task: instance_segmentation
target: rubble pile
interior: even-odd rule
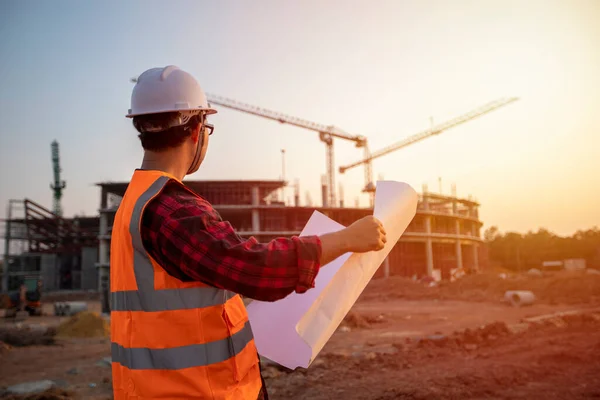
[[[60,325],[57,329],[57,333],[59,337],[79,338],[102,337],[108,337],[110,333],[109,325],[102,317],[95,313],[89,312],[82,312],[75,315]]]

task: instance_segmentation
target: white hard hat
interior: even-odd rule
[[[199,84],[193,76],[173,65],[162,68],[153,68],[144,72],[138,77],[131,96],[131,107],[126,117],[131,118],[135,116],[168,112],[204,112],[208,114],[216,114],[216,110],[210,107],[205,94]]]

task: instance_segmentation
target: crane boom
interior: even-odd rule
[[[367,138],[361,135],[352,135],[332,125],[324,125],[267,109],[220,96],[207,94],[207,98],[209,102],[221,106],[246,113],[302,128],[318,132],[320,140],[326,144],[326,161],[328,189],[327,203],[323,204],[323,206],[335,207],[336,202],[335,185],[335,167],[333,143],[333,138],[343,139],[354,142],[356,147],[364,147],[366,156],[368,152]]]
[[[373,160],[380,157],[410,145],[430,137],[457,126],[518,100],[517,96],[509,98],[504,98],[493,101],[462,115],[411,136],[401,141],[383,148],[377,151],[371,153],[368,157],[356,162],[339,168],[340,173],[343,173],[347,170],[362,164],[368,164]]]
[[[252,105],[216,95],[206,94],[210,103],[269,119],[303,128],[321,133],[325,133],[337,138],[348,140],[357,143],[357,147],[361,147],[366,139],[360,135],[352,135],[332,125],[326,125],[306,120],[275,111]]]

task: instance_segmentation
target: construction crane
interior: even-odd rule
[[[354,142],[356,147],[364,149],[364,157],[366,158],[370,156],[366,137],[359,135],[352,135],[332,125],[328,126],[259,107],[216,95],[207,94],[208,101],[213,104],[265,118],[302,128],[314,131],[319,133],[319,138],[326,146],[326,162],[327,172],[326,172],[328,192],[327,198],[329,203],[323,205],[333,207],[336,205],[335,183],[335,167],[333,141],[334,138],[342,139]]]
[[[52,160],[54,179],[54,183],[49,186],[53,192],[53,213],[59,216],[62,216],[62,208],[61,204],[62,192],[66,186],[66,182],[61,180],[60,172],[61,173],[59,153],[59,144],[55,139],[51,144],[51,148]]]
[[[509,98],[502,98],[491,102],[469,112],[437,125],[411,136],[401,141],[383,148],[368,155],[361,160],[339,168],[339,172],[343,174],[347,170],[360,165],[365,165],[365,186],[362,192],[368,192],[372,194],[375,190],[375,186],[372,177],[372,160],[383,156],[440,133],[474,119],[492,111],[518,100],[517,96]]]

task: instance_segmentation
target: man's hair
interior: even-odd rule
[[[203,122],[203,115],[193,115],[186,124],[170,127],[175,119],[180,118],[180,112],[169,112],[167,113],[150,114],[133,117],[133,125],[139,133],[138,136],[144,149],[150,151],[159,152],[180,146],[191,134],[194,127],[198,124]],[[148,131],[148,127],[153,127],[152,132]],[[165,127],[165,129],[160,129],[160,127]]]

